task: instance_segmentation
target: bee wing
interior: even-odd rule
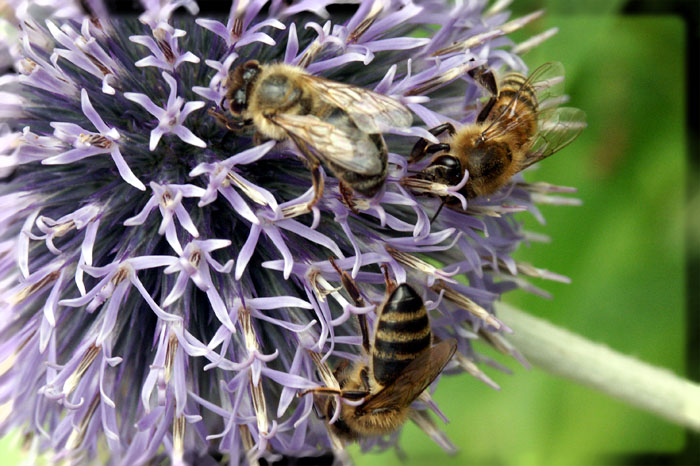
[[[301,115],[279,114],[269,117],[270,121],[280,126],[293,138],[296,143],[302,143],[310,147],[321,160],[328,161],[356,173],[366,175],[373,175],[381,172],[383,167],[380,159],[375,156],[377,149],[365,133],[353,128],[337,126],[324,121],[313,115]]]
[[[534,89],[537,99],[539,109],[550,99],[555,99],[561,96],[564,90],[564,79],[565,75],[563,65],[559,62],[549,62],[540,66],[534,70],[527,79],[527,83]]]
[[[521,165],[518,170],[522,170],[560,150],[573,141],[587,125],[585,112],[579,109],[573,108],[557,108],[548,119],[540,122],[540,129],[529,151]]]
[[[558,62],[548,62],[538,67],[519,85],[518,90],[514,93],[505,109],[490,120],[490,126],[483,132],[483,137],[487,139],[494,138],[516,129],[521,126],[530,126],[534,119],[543,119],[551,115],[557,105],[566,100],[563,95],[564,72],[563,65]],[[511,111],[521,97],[521,92],[530,92],[522,90],[532,88],[536,96],[537,108],[535,112],[520,112],[514,120]],[[510,73],[505,75],[501,81],[506,80],[514,73]]]
[[[402,104],[391,97],[358,87],[309,75],[305,76],[310,86],[314,87],[319,98],[329,104],[342,109],[347,112],[360,130],[369,134],[381,133],[392,127],[404,128],[411,126],[413,119],[411,112]]]
[[[364,411],[382,410],[392,406],[407,406],[412,402],[433,382],[456,351],[456,340],[450,339],[442,341],[423,352],[404,368],[401,373],[391,384],[386,386],[376,394],[368,398],[360,408]]]

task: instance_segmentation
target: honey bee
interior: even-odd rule
[[[253,59],[238,66],[227,78],[227,94],[228,109],[235,119],[245,125],[253,125],[260,136],[277,140],[291,139],[303,154],[311,170],[315,197],[308,205],[308,210],[319,200],[323,190],[323,180],[318,166],[322,161],[341,182],[341,192],[345,196],[349,188],[368,197],[375,196],[387,177],[387,148],[381,133],[390,127],[409,127],[412,122],[412,115],[408,109],[390,97],[358,87],[310,75],[299,67],[283,64],[261,64]]]
[[[441,372],[457,349],[455,339],[443,340],[433,346],[429,318],[422,299],[411,286],[402,283],[390,292],[379,312],[374,331],[374,338],[370,345],[365,329],[363,333],[363,346],[370,362],[360,361],[350,365],[347,361],[334,371],[340,390],[324,387],[308,390],[298,395],[302,396],[308,393],[339,395],[349,400],[364,400],[358,405],[341,404],[339,417],[329,427],[338,437],[346,441],[356,441],[362,437],[387,434],[397,430],[407,419],[411,410],[410,406]],[[324,414],[327,419],[331,419],[336,409],[335,398],[329,397],[325,403]],[[351,293],[358,303],[359,292]],[[343,282],[349,281],[349,276],[345,275]]]
[[[492,194],[506,184],[513,175],[558,151],[573,141],[586,125],[584,112],[574,108],[558,108],[563,80],[563,68],[560,63],[548,63],[539,67],[527,78],[520,73],[512,72],[497,80],[489,68],[482,66],[470,71],[472,78],[492,94],[478,115],[475,122],[457,129],[448,122],[429,130],[432,134],[437,136],[446,131],[450,134],[446,143],[430,144],[424,139],[418,140],[411,153],[410,160],[415,162],[430,154],[434,155],[428,166],[415,175],[414,179],[451,185],[459,184],[468,170],[468,180],[460,191],[467,199]],[[453,205],[456,199],[452,198],[443,202]]]

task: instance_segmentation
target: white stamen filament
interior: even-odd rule
[[[514,19],[505,23],[498,28],[506,34],[509,34],[523,27],[529,23],[539,18],[544,15],[544,10],[539,10],[525,16]]]
[[[249,466],[259,466],[259,463],[254,451],[255,445],[251,433],[249,429],[246,424],[240,424],[239,429],[243,445],[246,455],[247,462]]]
[[[268,421],[267,408],[262,385],[259,380],[256,385],[252,378],[252,372],[249,376],[250,380],[251,398],[256,416],[258,431],[261,435],[268,433]],[[239,310],[239,319],[243,332],[245,340],[245,345],[249,352],[257,352],[260,348],[252,323],[252,319],[249,311],[243,305]]]
[[[431,438],[442,448],[448,453],[453,454],[457,452],[457,449],[447,437],[445,433],[440,430],[426,411],[421,411],[412,409],[409,415],[410,419],[427,435]]]
[[[30,285],[26,287],[21,290],[16,294],[8,299],[8,303],[12,305],[16,305],[22,302],[30,296],[36,292],[40,290],[47,285],[52,283],[56,281],[60,275],[60,271],[57,270],[48,274],[43,278],[36,283]]]
[[[443,289],[444,291],[443,298],[453,302],[482,320],[488,325],[492,326],[497,330],[501,329],[502,324],[497,320],[485,309],[466,296],[456,291],[443,282],[438,280],[431,288],[434,291],[439,294]]]
[[[164,378],[167,384],[170,380],[177,350],[178,346],[178,341],[176,336],[171,333],[168,340],[166,352],[164,372]]]
[[[269,205],[268,201],[265,198],[260,192],[256,190],[242,179],[234,172],[229,172],[226,179],[236,186],[249,198],[254,202],[260,205],[265,206]]]
[[[440,269],[437,268],[414,255],[397,250],[391,247],[386,247],[387,252],[400,263],[426,274],[434,277],[443,278],[440,273]]]
[[[67,397],[74,391],[85,373],[94,361],[101,349],[99,346],[91,345],[85,353],[78,366],[65,382],[63,386],[62,393]]]
[[[482,381],[493,388],[500,389],[500,387],[479,368],[475,363],[459,352],[456,352],[453,359],[463,370],[472,376]]]
[[[186,425],[184,414],[183,416],[175,417],[173,423],[173,449],[172,453],[173,459],[173,463],[181,462],[184,454],[184,440]]]
[[[85,415],[79,425],[75,426],[67,440],[65,448],[67,450],[73,450],[78,448],[82,443],[85,437],[88,425],[94,414],[99,404],[99,391],[94,397]]]
[[[547,40],[558,33],[558,27],[553,27],[524,41],[521,43],[516,45],[511,49],[512,53],[516,54],[521,55],[531,50]]]

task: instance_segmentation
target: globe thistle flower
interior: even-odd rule
[[[11,406],[0,432],[20,427],[35,451],[51,451],[56,460],[79,462],[101,457],[116,465],[165,461],[196,464],[205,456],[223,454],[234,464],[343,451],[342,446],[315,413],[313,396],[296,397],[303,390],[336,383],[331,370],[341,360],[358,360],[360,340],[354,316],[365,315],[372,325],[385,293],[383,267],[394,282],[411,284],[423,295],[437,339],[456,338],[459,350],[444,373],[466,372],[497,388],[479,366],[496,363],[477,353],[471,344],[477,339],[525,362],[503,336],[510,330],[493,314],[493,304],[505,291],[518,287],[540,292],[524,279],[530,276],[566,281],[564,277],[513,260],[511,254],[527,236],[512,214],[526,210],[539,217],[535,202],[560,202],[549,194],[567,189],[525,182],[519,176],[496,196],[466,201],[457,186],[433,185],[425,193],[406,188],[405,180],[415,168],[406,158],[418,137],[435,138],[425,130],[444,122],[473,122],[480,89],[466,74],[480,64],[526,71],[519,54],[547,38],[551,31],[517,45],[505,36],[538,17],[540,12],[511,20],[500,2],[487,10],[485,2],[369,1],[351,7],[328,0],[303,0],[289,5],[277,0],[235,0],[227,18],[198,17],[194,0],[144,0],[140,18],[111,17],[99,2],[63,3],[21,1],[11,3],[16,34],[6,39],[2,49],[12,59],[14,70],[0,78],[0,168],[3,178],[0,188],[0,358],[12,364],[2,376],[0,403]],[[229,70],[250,59],[302,66],[311,74],[384,93],[403,103],[417,116],[414,127],[387,131],[390,170],[385,186],[373,200],[357,196],[351,209],[342,199],[337,180],[326,171],[324,196],[309,215],[301,209],[312,197],[311,176],[294,144],[270,141],[257,145],[249,134],[227,131],[216,118]],[[447,450],[453,449],[427,411],[443,416],[426,391],[414,405],[413,420]],[[354,278],[364,297],[364,307],[349,300],[330,259]],[[445,209],[432,221],[442,196],[458,197],[463,209]],[[365,448],[391,446],[398,435],[362,440]],[[180,7],[187,15],[172,15]]]

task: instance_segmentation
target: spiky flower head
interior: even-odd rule
[[[523,274],[563,279],[510,258],[525,235],[512,213],[528,209],[537,215],[530,193],[538,188],[517,178],[495,196],[466,202],[456,185],[437,194],[459,198],[461,209],[446,209],[431,223],[441,197],[408,190],[403,181],[415,168],[406,160],[417,137],[434,138],[425,130],[444,122],[473,122],[480,90],[466,73],[481,64],[526,71],[518,54],[547,36],[514,45],[506,36],[540,14],[513,19],[497,5],[487,10],[485,2],[381,1],[362,2],[235,0],[227,17],[201,17],[193,0],[144,0],[140,17],[111,17],[101,2],[61,3],[24,0],[9,2],[11,29],[0,50],[15,69],[0,78],[0,283],[0,359],[12,364],[2,376],[0,403],[9,406],[1,433],[20,427],[36,451],[52,451],[56,460],[83,461],[99,456],[113,464],[197,463],[209,452],[220,452],[233,464],[289,456],[318,455],[342,447],[315,413],[313,396],[296,398],[298,391],[335,383],[331,370],[341,360],[358,360],[360,340],[355,315],[366,315],[371,325],[385,293],[382,265],[393,281],[411,283],[425,299],[435,337],[457,339],[458,351],[445,372],[465,371],[494,386],[477,365],[489,361],[471,348],[477,339],[518,357],[502,334],[509,329],[493,315],[493,303],[505,291],[524,284]],[[228,72],[249,59],[303,66],[308,73],[386,94],[405,104],[417,117],[413,128],[390,130],[385,136],[389,151],[389,176],[382,191],[371,200],[358,196],[350,210],[332,173],[326,172],[323,197],[310,214],[299,215],[312,196],[311,177],[294,143],[270,141],[256,145],[250,134],[227,131],[213,115],[224,95]],[[426,393],[414,406],[413,420],[447,449],[452,448],[427,414],[429,408],[442,415]],[[368,305],[359,307],[348,300],[329,257],[356,280]],[[364,447],[392,445],[395,436],[364,439]]]

